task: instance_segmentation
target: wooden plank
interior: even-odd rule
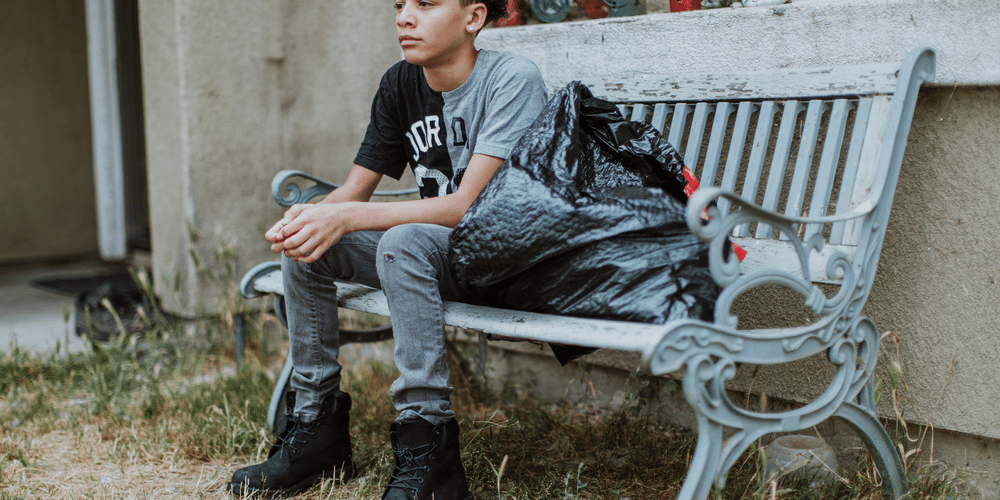
[[[693,108],[692,104],[680,103],[675,106],[667,140],[672,145],[681,153],[683,146],[682,142],[687,117]],[[688,166],[693,168],[694,164]]]
[[[715,106],[713,123],[711,129],[709,141],[703,166],[702,165],[701,185],[716,185],[716,178],[727,131],[729,118],[734,110],[734,105],[727,102],[720,102]]]
[[[872,99],[866,97],[858,102],[843,175],[841,181],[840,190],[836,207],[836,213],[846,212],[849,208],[853,195],[864,137],[866,135],[872,104]],[[857,244],[854,242],[845,242],[844,236],[847,222],[834,223],[831,230],[830,243],[834,244],[849,243]]]
[[[648,113],[649,106],[642,104],[637,104],[632,107],[631,117],[629,119],[632,121],[644,121]]]
[[[708,103],[700,102],[694,106],[694,113],[690,131],[688,135],[684,151],[681,152],[685,164],[690,167],[693,171],[697,172],[697,165],[700,155],[700,151],[704,135],[707,125],[707,118],[711,111],[711,107]],[[699,181],[704,184],[705,180],[703,176]]]
[[[668,330],[664,325],[593,319],[535,313],[446,301],[444,305],[444,322],[451,326],[511,337],[530,339],[543,342],[550,342],[626,351],[641,352]],[[380,290],[357,284],[338,281],[339,307],[387,316],[389,312],[385,294]]]
[[[837,99],[833,104],[818,168],[809,211],[814,216],[823,216],[827,215],[842,148],[848,114],[853,105],[851,101],[846,99]],[[814,233],[822,231],[823,225],[813,224],[808,227],[805,234],[806,240]]]
[[[880,161],[880,153],[883,145],[886,129],[888,125],[891,105],[891,99],[887,96],[880,96],[872,100],[872,108],[862,150],[859,159],[858,173],[856,178],[851,201],[849,209],[859,205],[867,199],[878,175],[886,175],[886,172],[878,172]],[[861,221],[851,221],[845,226],[844,242],[857,242],[860,236],[861,226]]]
[[[662,136],[667,116],[672,113],[673,107],[663,103],[655,103],[653,114],[651,120],[651,124]]]
[[[736,184],[741,167],[742,158],[748,132],[751,115],[757,105],[749,102],[741,102],[738,106],[737,114],[729,143],[729,148],[721,182],[719,187],[730,192],[735,192]],[[729,212],[729,202],[723,199],[718,202],[720,212],[724,214]]]
[[[794,135],[798,113],[803,109],[799,101],[785,101],[771,165],[765,189],[762,206],[765,210],[776,211],[782,189],[792,142]],[[755,238],[773,238],[769,224],[759,223],[755,234]]]
[[[274,293],[280,295],[284,295],[282,277],[280,269],[279,269],[257,278],[253,283],[253,288],[258,291],[264,293]]]
[[[816,145],[820,128],[820,122],[828,104],[822,100],[811,100],[808,105],[805,121],[802,128],[802,134],[800,138],[799,148],[789,188],[788,197],[785,207],[784,214],[790,217],[795,217],[802,214],[804,199],[808,183],[810,179]],[[780,239],[786,239],[790,237],[786,234],[780,234]]]
[[[824,97],[890,94],[894,92],[897,76],[898,64],[878,64],[863,66],[771,70],[767,71],[734,73],[706,73],[687,75],[646,75],[630,78],[597,77],[580,79],[596,96],[618,102],[688,102],[734,100],[776,100]]]
[[[761,104],[753,143],[751,149],[751,153],[747,165],[747,170],[741,195],[744,200],[756,203],[757,195],[763,174],[763,167],[774,125],[774,118],[778,109],[774,101],[766,101]],[[733,236],[744,237],[750,236],[749,225],[741,225],[735,229]]]

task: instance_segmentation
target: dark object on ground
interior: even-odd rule
[[[112,284],[112,286],[127,286],[134,285],[134,281],[127,269],[109,270],[105,269],[90,275],[68,276],[59,276],[36,279],[31,282],[33,286],[57,293],[77,297],[85,293],[93,291],[103,284]]]
[[[685,222],[684,163],[673,147],[650,125],[625,120],[612,103],[594,98],[585,85],[575,81],[555,96],[452,233],[450,256],[454,271],[460,280],[476,289],[488,305],[546,313],[656,323],[689,317],[711,320],[718,289],[707,270],[707,246],[692,235]],[[563,363],[593,350],[552,345],[554,351]]]
[[[146,296],[141,287],[129,276],[128,280],[115,279],[102,282],[93,289],[80,293],[75,302],[75,328],[77,335],[89,337],[92,341],[105,342],[121,333],[135,333],[144,330],[147,325],[140,308],[144,305]]]

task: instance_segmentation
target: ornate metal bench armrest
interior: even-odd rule
[[[790,217],[770,211],[747,201],[732,193],[716,187],[705,187],[696,191],[689,199],[686,214],[686,220],[690,230],[700,239],[709,243],[709,264],[713,278],[719,285],[724,287],[736,280],[740,273],[740,263],[737,259],[731,258],[726,250],[728,238],[737,225],[753,223],[765,223],[781,232],[790,242],[798,253],[803,272],[808,279],[809,253],[812,249],[821,250],[825,242],[821,234],[813,233],[804,243],[799,236],[797,229],[799,225],[827,224],[861,218],[871,213],[876,208],[870,197],[849,211],[831,216],[811,217]],[[727,200],[732,204],[729,213],[723,215],[714,203],[719,197]],[[708,221],[703,216],[706,212],[708,216]]]
[[[325,181],[314,176],[295,170],[282,170],[276,174],[272,181],[271,186],[272,197],[280,206],[289,207],[296,204],[305,203],[318,196],[326,195],[335,189],[340,185]],[[393,190],[376,190],[372,196],[384,196],[388,197],[409,195],[418,193],[418,187]],[[300,178],[313,184],[303,190],[294,178]],[[282,195],[285,191],[288,195]]]
[[[244,298],[251,299],[276,290],[265,290],[267,291],[258,290],[256,285],[258,280],[281,270],[281,265],[280,261],[267,261],[259,264],[244,274],[240,284],[240,292]]]
[[[688,202],[686,217],[690,230],[705,241],[711,241],[722,228],[727,234],[736,225],[748,222],[764,222],[777,227],[791,226],[793,224],[827,224],[860,218],[872,212],[876,206],[869,197],[849,211],[831,216],[811,217],[791,217],[768,210],[747,201],[735,194],[716,187],[704,187],[693,193]],[[723,217],[713,203],[718,198],[724,198],[732,204],[731,212]],[[706,222],[701,216],[706,210],[711,220]],[[737,221],[736,214],[740,214]]]

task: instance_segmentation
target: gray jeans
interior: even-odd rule
[[[390,392],[401,421],[421,417],[436,425],[455,416],[448,399],[453,389],[447,385],[448,373],[443,316],[442,299],[463,300],[470,295],[452,277],[447,257],[450,229],[432,224],[406,224],[381,232],[356,232],[347,234],[314,263],[304,264],[283,257],[282,263],[287,317],[291,340],[290,348],[294,368],[290,384],[296,392],[295,413],[307,422],[316,418],[322,399],[339,392],[341,366],[337,359],[340,347],[335,278],[383,289],[388,300],[395,343],[394,357],[401,376],[391,385]]]

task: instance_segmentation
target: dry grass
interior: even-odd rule
[[[232,338],[225,325],[208,322],[196,327],[158,327],[143,335],[80,354],[31,354],[12,347],[0,357],[0,499],[89,499],[232,498],[224,489],[234,469],[263,459],[272,438],[265,425],[265,411],[281,353],[250,351],[243,369],[237,373],[230,355]],[[479,499],[655,499],[676,497],[693,450],[694,436],[685,430],[661,428],[641,411],[641,398],[620,412],[608,413],[587,404],[550,404],[509,394],[493,395],[480,389],[457,354],[452,360],[453,403],[463,429],[463,455],[473,491]],[[387,390],[396,373],[392,367],[375,364],[345,371],[344,388],[353,395],[352,426],[356,460],[363,474],[342,487],[326,483],[299,497],[305,499],[378,499],[391,469],[387,427],[395,414]],[[728,499],[813,498],[882,499],[882,493],[869,463],[843,472],[846,481],[821,490],[793,484],[773,490],[757,478],[759,456],[749,452],[730,474],[727,489],[715,496]],[[914,498],[961,498],[957,482],[948,470],[913,475]],[[262,320],[255,335],[265,335]],[[266,345],[252,339],[249,345]]]

